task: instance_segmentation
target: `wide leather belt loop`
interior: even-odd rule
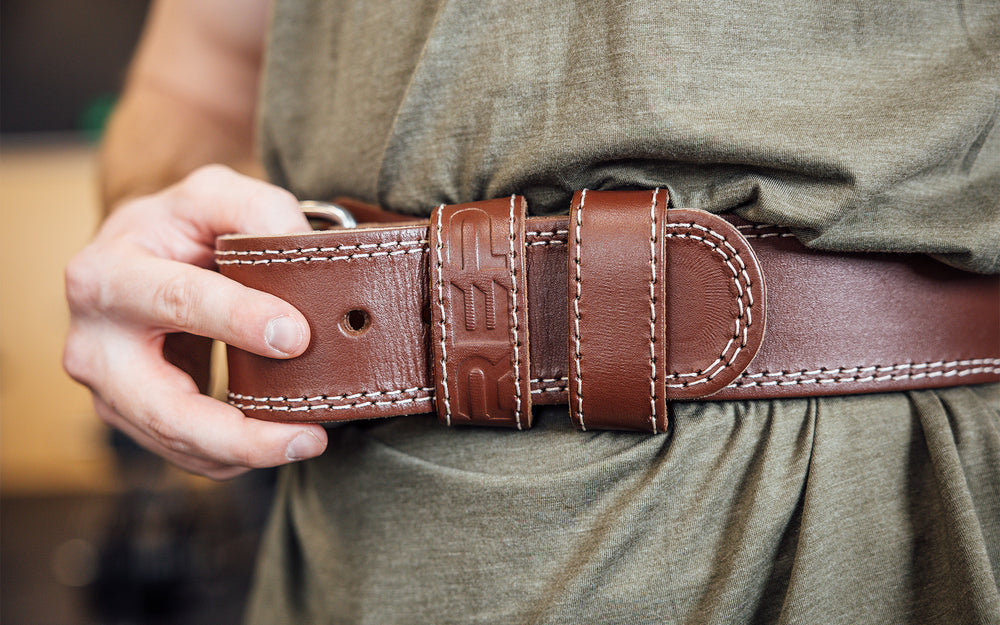
[[[663,217],[661,255],[654,260],[658,277],[649,296],[650,238],[631,244],[644,269],[627,274],[643,308],[636,319],[607,319],[609,331],[636,332],[641,348],[629,356],[644,370],[634,379],[608,378],[617,389],[633,386],[642,398],[627,400],[646,407],[636,427],[660,430],[666,425],[661,408],[651,406],[653,370],[649,363],[650,318],[654,326],[655,379],[662,380],[664,399],[745,400],[908,390],[1000,381],[1000,279],[956,270],[922,255],[827,253],[807,249],[786,229],[728,218],[706,225],[702,212],[668,208]],[[436,268],[431,262],[432,222],[424,220],[291,235],[220,237],[215,255],[221,273],[243,284],[282,297],[303,313],[311,328],[311,346],[298,358],[278,361],[229,347],[229,401],[250,417],[283,421],[328,422],[433,412],[441,394],[436,391],[432,295]],[[522,251],[527,297],[522,300],[531,340],[522,339],[521,373],[522,426],[526,426],[525,376],[533,405],[567,404],[572,370],[570,276],[570,220],[567,216],[524,218],[523,248],[515,225],[515,255]],[[651,227],[652,190],[617,196],[644,216],[645,226],[635,226],[634,240]],[[604,194],[588,190],[582,213],[584,229],[589,215]],[[509,331],[514,321],[497,304],[495,331]],[[587,386],[583,391],[583,421],[592,430],[588,414],[591,404]],[[501,248],[491,234],[491,259],[511,241],[500,233]],[[742,372],[714,394],[711,387],[745,367]],[[508,301],[511,292],[498,286],[495,302]],[[584,302],[592,285],[584,274],[580,292]],[[582,254],[594,239],[582,232]],[[583,358],[587,358],[588,337],[581,334]],[[758,259],[760,280],[753,273],[752,255]],[[514,397],[497,400],[510,411]],[[461,307],[453,286],[451,308]],[[711,354],[697,352],[698,347],[713,346]],[[510,199],[501,201],[509,219]],[[766,312],[761,291],[766,278]],[[766,324],[766,336],[753,337]],[[442,265],[442,289],[448,268]]]
[[[666,400],[704,398],[725,388],[743,373],[760,348],[766,321],[766,292],[756,256],[736,227],[705,211],[667,209],[667,192],[657,189],[651,192],[580,192],[575,195],[570,214],[568,263],[569,339],[569,394],[572,419],[580,429],[627,429],[660,432],[666,429]]]
[[[649,193],[581,191],[575,194],[570,213],[568,261],[569,377],[569,403],[572,420],[578,428],[643,430],[655,433],[666,430],[666,403],[662,387],[665,342],[662,338],[664,323],[663,237],[661,233],[667,201],[667,191],[658,189]]]
[[[435,401],[439,417],[446,425],[463,424],[505,426],[523,429],[531,425],[531,396],[528,339],[527,291],[524,257],[524,232],[525,200],[518,195],[510,198],[450,206],[440,206],[432,213],[429,235],[432,361],[434,373]]]

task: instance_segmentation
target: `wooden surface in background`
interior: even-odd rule
[[[0,487],[4,493],[104,492],[113,489],[112,464],[103,424],[94,414],[87,390],[75,383],[61,369],[62,346],[68,323],[68,313],[63,294],[63,268],[72,255],[89,241],[98,221],[94,147],[71,142],[12,145],[7,140],[0,149]]]

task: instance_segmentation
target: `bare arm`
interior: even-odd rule
[[[72,319],[63,362],[69,374],[92,389],[97,413],[153,451],[190,470],[217,478],[231,477],[251,467],[271,466],[320,454],[325,446],[326,434],[319,426],[277,424],[247,419],[236,409],[200,394],[193,378],[164,360],[164,338],[177,331],[217,339],[268,357],[285,358],[300,354],[308,344],[309,330],[303,316],[286,302],[231,282],[213,271],[212,249],[216,235],[229,232],[278,233],[309,229],[293,195],[216,163],[223,163],[254,174],[252,127],[267,9],[265,0],[159,0],[151,11],[120,105],[113,116],[102,152],[102,194],[109,216],[91,244],[72,260],[66,271],[66,288]]]
[[[107,210],[127,198],[155,192],[177,182],[200,166],[212,163],[224,163],[239,171],[256,175],[260,173],[253,154],[253,128],[258,79],[269,2],[265,0],[173,0],[154,3],[130,70],[126,87],[105,135],[101,157],[101,195]]]

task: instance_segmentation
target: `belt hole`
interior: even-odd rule
[[[343,327],[349,334],[358,335],[365,333],[370,326],[371,322],[370,316],[367,311],[360,309],[354,309],[347,312],[344,316],[342,322]]]

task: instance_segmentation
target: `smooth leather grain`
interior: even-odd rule
[[[766,290],[756,256],[738,229],[722,218],[703,211],[668,208],[665,189],[648,192],[577,192],[571,208],[568,239],[569,401],[572,420],[581,429],[627,429],[662,433],[667,427],[667,400],[706,398],[724,388],[741,375],[756,355],[766,331]]]
[[[838,254],[807,250],[785,229],[727,219],[752,246],[767,288],[766,335],[747,370],[709,398],[723,400],[865,393],[1000,381],[1000,284],[998,278],[959,271],[920,255]],[[272,420],[325,422],[435,412],[430,322],[429,222],[425,221],[269,237],[229,236],[218,239],[216,257],[221,273],[246,285],[275,294],[296,306],[310,323],[313,339],[303,356],[286,361],[269,359],[229,347],[230,401],[250,416]],[[524,253],[526,272],[531,396],[534,404],[564,404],[568,402],[569,350],[568,249],[569,220],[566,216],[525,218]],[[664,243],[667,368],[676,373],[682,369],[697,331],[675,327],[682,311],[702,307],[703,293],[670,278],[672,244],[693,241],[675,238]],[[347,315],[354,310],[366,311],[370,324],[360,334],[347,327]],[[648,401],[648,372],[643,376],[644,401]],[[641,316],[648,336],[648,313]],[[633,192],[648,200],[652,192]]]
[[[662,431],[666,429],[666,404],[661,382],[663,375],[665,342],[661,337],[664,322],[665,282],[660,272],[663,265],[663,228],[668,193],[659,189],[647,194],[626,192],[613,194],[583,191],[576,193],[570,210],[567,259],[568,343],[568,383],[570,416],[579,429],[620,429]]]

